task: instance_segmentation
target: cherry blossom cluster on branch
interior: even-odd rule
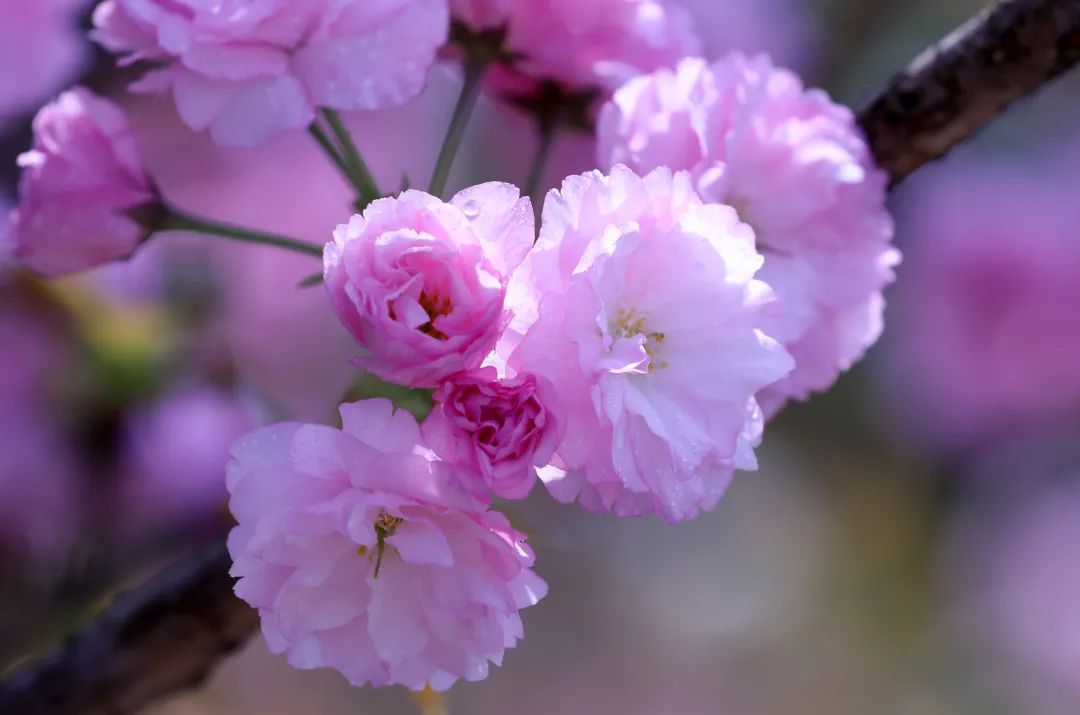
[[[54,277],[126,257],[160,231],[183,230],[322,255],[328,304],[359,345],[356,365],[386,381],[427,393],[434,407],[422,421],[382,399],[341,405],[342,427],[287,423],[259,430],[237,441],[226,476],[236,527],[228,540],[238,595],[258,610],[267,644],[299,668],[334,667],[354,683],[444,689],[459,679],[481,680],[524,633],[519,610],[540,601],[548,587],[532,570],[534,555],[493,501],[523,499],[539,479],[555,499],[621,517],[655,515],[674,524],[716,507],[737,470],[753,470],[767,421],[789,401],[826,389],[875,342],[882,329],[883,292],[899,259],[884,203],[886,176],[876,168],[851,113],[763,57],[730,56],[713,63],[692,56],[699,46],[684,13],[658,0],[547,2],[444,0],[238,0],[214,3],[168,0],[105,0],[94,13],[96,39],[127,63],[148,63],[136,91],[171,93],[183,122],[226,146],[250,146],[306,128],[356,192],[355,212],[323,246],[191,215],[161,195],[139,158],[134,132],[118,105],[76,87],[39,113],[11,229],[15,255],[30,269]],[[540,132],[597,127],[599,170],[567,178],[545,197],[537,227],[532,193],[505,183],[479,183],[444,201],[442,189],[480,88],[535,117]],[[338,112],[400,105],[416,96],[438,57],[465,65],[464,87],[428,190],[380,191]]]

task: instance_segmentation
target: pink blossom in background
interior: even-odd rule
[[[523,499],[536,482],[536,468],[547,465],[563,436],[563,423],[554,410],[557,403],[555,388],[545,379],[528,374],[501,380],[495,367],[487,367],[452,377],[435,392],[435,408],[422,425],[425,441],[443,459],[459,467],[467,489],[480,499],[490,501],[492,495],[506,499]]]
[[[341,407],[343,431],[317,425],[283,424],[254,432],[236,443],[228,474],[230,507],[239,524],[228,537],[237,595],[259,610],[264,635],[272,652],[285,653],[294,668],[334,667],[355,685],[401,684],[417,690],[429,685],[443,691],[458,679],[477,680],[486,677],[490,662],[501,663],[504,651],[523,635],[519,609],[538,603],[547,587],[530,569],[534,556],[502,514],[469,510],[454,485],[452,471],[420,445],[420,429],[412,415],[394,409],[388,400],[370,400]]]
[[[893,326],[887,338],[883,377],[896,425],[905,435],[932,451],[964,450],[1080,415],[1080,322],[1076,316],[1080,298],[1080,244],[1076,243],[1080,211],[1073,195],[1078,174],[1071,163],[1034,162],[1024,165],[975,160],[955,160],[929,170],[906,191],[903,206],[907,227],[905,280],[895,288]]]
[[[454,18],[475,31],[506,28],[505,48],[516,57],[511,64],[501,64],[493,68],[490,80],[496,93],[528,98],[535,93],[538,82],[549,81],[570,92],[591,91],[609,92],[634,75],[661,67],[674,65],[680,58],[700,52],[700,42],[693,31],[690,16],[676,3],[658,0],[450,0]]]
[[[447,203],[421,191],[405,191],[397,197],[378,200],[337,230],[325,251],[325,287],[336,314],[367,352],[355,362],[389,382],[431,388],[452,374],[479,366],[493,347],[507,319],[503,305],[508,277],[533,245],[534,222],[530,199],[521,197],[515,186],[490,182],[464,190]]]
[[[126,416],[123,443],[123,485],[121,489],[120,514],[142,527],[155,526],[162,528],[192,520],[205,519],[224,507],[227,497],[225,485],[225,469],[232,443],[255,426],[258,417],[253,409],[225,390],[204,385],[192,385],[174,388],[155,403],[134,409]]]
[[[753,232],[726,206],[703,204],[694,192],[689,174],[658,170],[642,178],[620,165],[609,177],[596,172],[570,178],[546,199],[540,240],[512,282],[508,303],[517,317],[499,348],[511,371],[537,374],[555,383],[568,426],[551,468],[540,472],[550,492],[561,501],[579,500],[587,509],[627,516],[656,513],[672,523],[715,507],[736,468],[755,469],[754,447],[761,437],[762,417],[753,394],[788,373],[793,365],[784,349],[758,329],[772,296],[767,286],[753,278],[764,260],[755,250]]]
[[[795,358],[796,368],[788,377],[763,391],[758,397],[767,415],[774,414],[789,398],[802,399],[831,386],[841,372],[851,367],[879,337],[883,326],[883,288],[892,281],[899,254],[891,245],[893,225],[884,203],[887,178],[876,166],[849,109],[833,103],[821,90],[805,90],[797,75],[775,67],[763,56],[752,58],[734,54],[709,66],[699,59],[686,60],[674,71],[663,70],[627,83],[603,109],[599,127],[599,159],[602,167],[622,162],[642,172],[663,165],[691,171],[703,199],[732,205],[753,228],[766,261],[760,277],[776,290],[780,308],[763,328],[784,344]]]
[[[237,0],[225,3],[177,3],[170,0],[106,0],[95,11],[96,39],[126,63],[144,60],[164,66],[150,72],[132,87],[145,92],[172,91],[181,118],[195,131],[209,130],[216,143],[231,146],[254,146],[285,132],[302,129],[313,121],[316,109],[370,110],[403,104],[420,93],[437,50],[445,42],[449,25],[446,0]]]
[[[145,171],[134,136],[122,108],[79,87],[67,92],[41,110],[34,121],[34,148],[18,157],[23,170],[17,207],[11,216],[11,240],[20,261],[30,269],[49,277],[85,270],[130,255],[148,232],[129,212],[156,203],[155,192]]]
[[[0,0],[0,130],[9,121],[24,113],[30,113],[73,78],[87,54],[87,44],[80,35],[78,24],[79,16],[88,3],[84,0]]]

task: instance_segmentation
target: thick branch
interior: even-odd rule
[[[200,683],[221,658],[245,640],[258,624],[255,612],[233,595],[232,581],[228,576],[230,561],[223,543],[166,570],[140,588],[123,595],[87,627],[50,656],[18,672],[0,686],[0,712],[4,715],[126,715],[137,711],[166,694]]]
[[[1013,102],[1031,93],[1080,61],[1080,3],[1076,0],[1003,0],[991,6],[914,60],[908,68],[893,78],[885,89],[858,115],[879,164],[890,173],[894,185],[925,164],[946,154],[951,148],[972,135]]]
[[[179,565],[125,596],[53,655],[18,672],[0,687],[0,715],[128,715],[163,695],[200,682],[221,658],[255,630],[256,615],[233,595],[227,554],[223,545],[195,559]],[[1080,60],[1080,0],[1006,0],[995,5],[916,59],[859,115],[877,159],[897,182],[963,140],[1017,99],[1027,95]]]

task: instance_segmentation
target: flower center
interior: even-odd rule
[[[373,523],[373,527],[377,537],[374,575],[373,578],[378,578],[386,547],[386,539],[393,536],[399,526],[404,522],[403,518],[392,515],[382,510]],[[368,546],[360,545],[356,552],[362,557],[366,556],[370,559]]]
[[[374,529],[378,538],[383,539],[392,536],[403,522],[403,518],[392,515],[382,510],[374,523]]]
[[[444,298],[437,292],[422,291],[417,301],[429,317],[429,321],[419,326],[418,330],[423,333],[438,340],[447,340],[449,336],[434,327],[434,320],[438,317],[448,315],[451,311],[452,306],[449,298]]]
[[[666,339],[666,335],[659,331],[650,331],[646,324],[647,317],[639,314],[635,309],[620,308],[616,311],[615,318],[610,331],[613,337],[620,338],[629,338],[639,335],[646,337],[644,348],[650,359],[648,370],[651,374],[656,368],[666,368],[670,365],[667,360],[660,358],[661,349]]]

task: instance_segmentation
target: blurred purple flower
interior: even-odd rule
[[[1080,244],[1076,239],[1080,208],[1072,195],[1079,174],[1072,167],[994,165],[950,162],[919,177],[906,209],[906,271],[894,294],[892,334],[887,337],[886,387],[891,399],[890,413],[900,420],[901,430],[930,449],[949,451],[972,447],[1025,428],[1046,425],[1080,414],[1080,324],[1076,313],[1080,300]]]
[[[30,112],[73,78],[79,66],[86,58],[88,45],[78,31],[78,15],[87,4],[87,0],[0,0],[0,126],[22,114]]]
[[[134,411],[127,417],[124,444],[124,481],[120,503],[121,515],[141,526],[156,524],[182,524],[188,521],[205,519],[226,504],[225,469],[232,442],[255,426],[257,421],[253,410],[227,391],[207,386],[185,386],[176,389],[156,403]]]

